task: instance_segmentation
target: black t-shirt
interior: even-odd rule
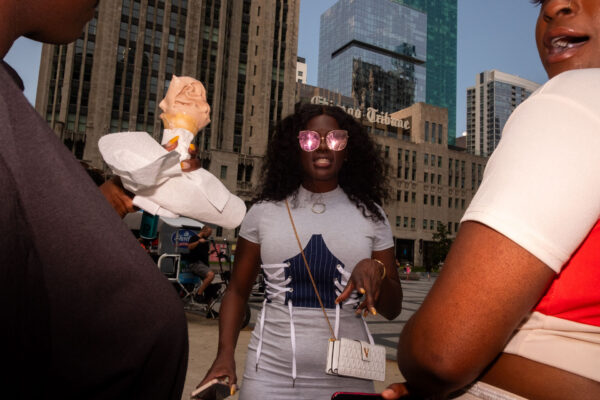
[[[93,399],[144,398],[181,399],[187,364],[187,326],[181,303],[172,287],[140,246],[81,166],[24,97],[9,67],[1,61],[0,66],[0,253],[0,319],[0,365],[5,372],[0,375],[3,398],[82,398]]]
[[[209,265],[209,251],[210,245],[209,241],[205,241],[198,244],[195,248],[190,250],[186,258],[189,264],[194,263],[199,261],[205,264],[205,265]],[[199,238],[198,234],[191,237],[189,243],[196,242]]]

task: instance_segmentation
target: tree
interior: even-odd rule
[[[432,260],[435,266],[439,265],[440,263],[444,261],[449,251],[450,247],[452,243],[452,239],[448,237],[450,235],[446,225],[442,223],[437,226],[437,231],[432,235],[433,245],[433,255]]]

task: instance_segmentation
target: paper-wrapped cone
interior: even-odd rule
[[[205,169],[183,173],[179,165],[179,154],[175,152],[168,152],[145,132],[122,132],[103,136],[99,142],[99,149],[106,163],[116,175],[120,176],[125,188],[136,194],[133,203],[154,214],[169,216],[180,215],[195,219],[202,222],[218,225],[228,229],[233,229],[241,223],[246,211],[245,204],[241,199],[229,192],[222,182]]]

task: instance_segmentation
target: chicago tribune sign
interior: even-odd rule
[[[335,104],[331,101],[329,101],[325,98],[320,96],[313,96],[310,101],[311,104],[333,105],[341,108],[356,119],[361,119],[364,115],[369,122],[401,128],[406,130],[410,129],[410,119],[398,119],[390,117],[388,113],[379,113],[378,110],[371,107],[367,107],[367,112],[365,113],[359,108],[346,107],[339,104]]]

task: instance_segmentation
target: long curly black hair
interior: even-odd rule
[[[385,219],[380,210],[376,205],[386,199],[388,193],[384,162],[374,143],[361,124],[341,108],[333,106],[297,103],[295,107],[295,112],[279,122],[269,143],[258,189],[258,194],[254,201],[280,201],[297,191],[303,180],[303,171],[300,158],[301,150],[297,138],[299,131],[304,130],[311,119],[320,115],[328,115],[336,120],[341,129],[347,130],[349,136],[346,151],[346,158],[338,176],[339,185],[355,205],[362,211],[363,215],[376,221]]]

